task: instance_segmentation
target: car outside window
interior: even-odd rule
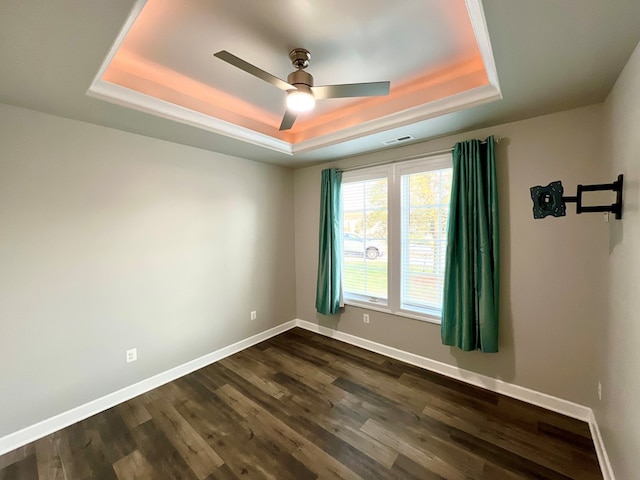
[[[343,173],[342,189],[343,211],[342,216],[343,238],[343,286],[345,303],[378,309],[392,313],[436,322],[440,319],[442,302],[448,217],[452,170],[450,155]]]

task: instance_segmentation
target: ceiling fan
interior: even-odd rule
[[[316,99],[377,96],[389,95],[390,81],[362,83],[313,86],[313,76],[303,70],[309,66],[311,55],[306,49],[296,48],[288,54],[296,70],[288,75],[287,82],[247,62],[224,50],[217,52],[214,56],[236,67],[265,81],[287,93],[287,108],[279,129],[281,131],[291,129],[297,117],[298,113],[313,110]]]

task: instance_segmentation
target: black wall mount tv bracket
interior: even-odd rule
[[[617,180],[612,183],[607,184],[577,185],[577,196],[563,196],[564,190],[561,181],[552,182],[546,186],[539,186],[531,187],[531,196],[533,203],[533,214],[535,219],[540,219],[550,215],[555,217],[566,216],[566,203],[576,203],[576,214],[592,212],[609,212],[614,214],[616,219],[622,219],[623,179],[623,175],[620,173]],[[583,192],[604,191],[610,190],[616,193],[616,202],[610,205],[588,206],[583,206],[582,199]]]

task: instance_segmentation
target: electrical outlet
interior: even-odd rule
[[[137,360],[137,350],[135,347],[134,349],[130,349],[126,351],[126,362],[129,363],[133,362]]]
[[[370,322],[369,315],[370,314],[364,313],[363,316],[363,322],[367,324]]]
[[[602,400],[602,383],[600,382],[598,382],[598,396],[599,400]]]
[[[250,316],[251,320],[256,320],[257,318],[257,312],[255,311],[251,311]]]

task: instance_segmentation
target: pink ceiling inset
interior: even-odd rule
[[[432,117],[442,101],[492,86],[493,72],[487,71],[486,52],[482,52],[472,24],[472,9],[462,0],[429,0],[400,2],[398,8],[404,15],[379,15],[390,4],[383,0],[352,0],[363,8],[360,18],[343,31],[337,31],[333,21],[345,25],[341,10],[333,10],[335,0],[320,2],[305,1],[305,14],[321,20],[301,29],[284,17],[279,31],[273,11],[302,7],[299,0],[275,0],[247,9],[232,0],[204,1],[139,0],[130,20],[102,68],[98,81],[162,102],[164,111],[171,105],[178,120],[181,112],[193,112],[290,144],[293,150],[297,145],[333,134],[336,138],[353,127],[414,115],[421,108]],[[285,93],[258,79],[213,57],[215,51],[226,50],[283,79],[294,69],[289,62],[288,51],[297,47],[306,48],[313,54],[307,72],[314,75],[316,84],[346,83],[391,80],[390,95],[382,97],[320,100],[315,111],[299,116],[291,131],[278,131],[285,108]],[[331,30],[332,37],[323,37],[323,30]],[[451,111],[451,106],[444,105],[443,111]]]

